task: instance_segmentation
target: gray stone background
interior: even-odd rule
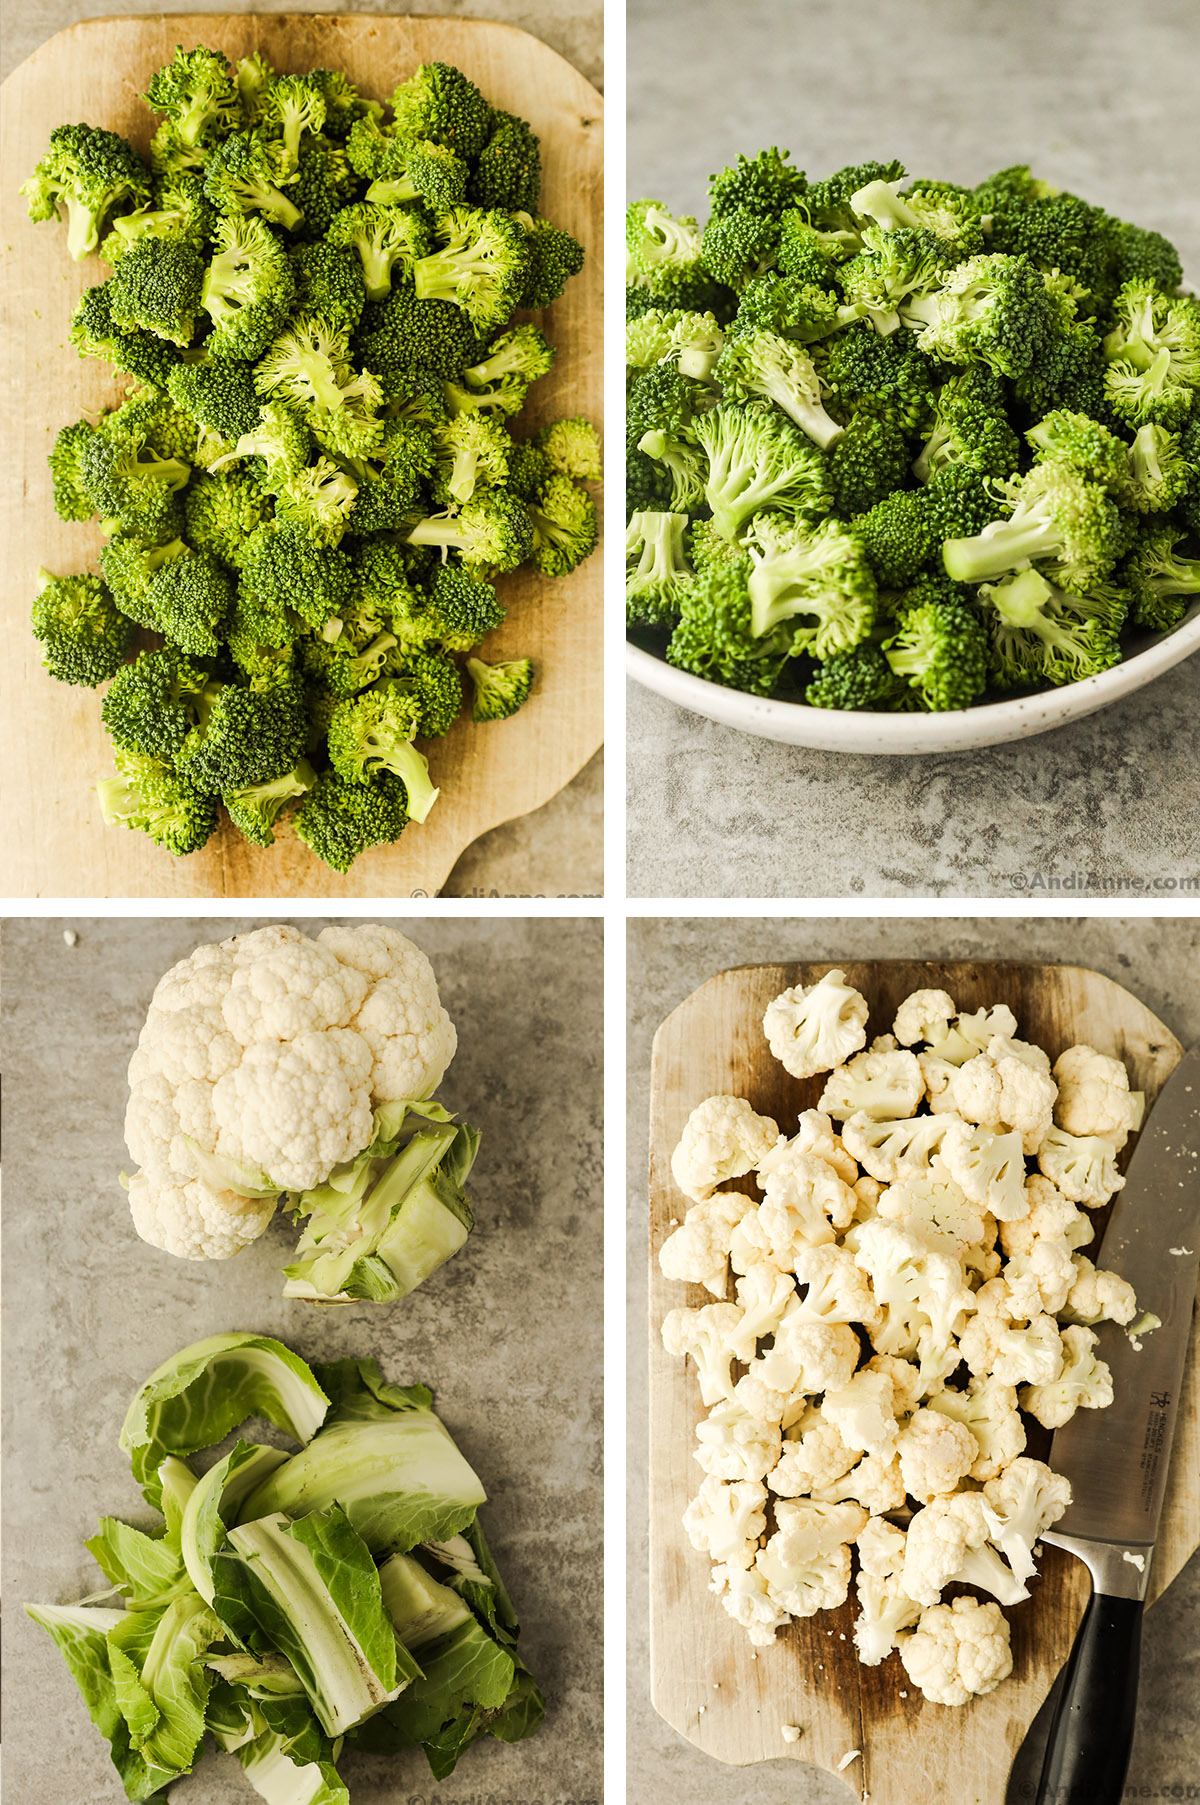
[[[708,978],[728,966],[799,959],[1019,959],[1077,963],[1097,969],[1137,994],[1187,1046],[1200,1039],[1200,923],[1182,918],[879,919],[731,920],[715,917],[703,920],[643,919],[630,922],[628,941],[628,1397],[628,1799],[636,1805],[667,1797],[676,1805],[848,1805],[858,1787],[789,1759],[730,1769],[695,1749],[652,1711],[648,1692],[647,1461],[647,1108],[652,1040],[660,1021]],[[1195,1556],[1145,1618],[1138,1728],[1124,1798],[1185,1799],[1200,1794],[1200,1678],[1200,1562]],[[1035,1794],[1047,1717],[1043,1712],[1013,1770],[1008,1805],[1022,1805]],[[946,1776],[961,1789],[944,1797],[972,1797],[966,1776]]]
[[[1195,199],[1195,105],[1200,62],[1200,18],[1193,0],[1058,0],[743,0],[628,0],[628,194],[656,197],[677,211],[703,215],[709,173],[768,144],[786,148],[811,176],[871,157],[900,157],[913,172],[970,183],[1017,162],[1123,216],[1162,230],[1178,244],[1193,282],[1200,280],[1200,210]],[[690,714],[631,683],[628,696],[629,893],[641,896],[1004,895],[1067,883],[1069,893],[1134,895],[1155,881],[1197,876],[1200,821],[1195,722],[1200,693],[1200,658],[1194,657],[1147,688],[1091,719],[1015,745],[931,758],[844,758],[748,737]]]
[[[598,752],[568,785],[540,809],[481,835],[461,856],[439,894],[452,897],[525,896],[596,896],[603,888],[602,836],[603,754]],[[573,64],[598,89],[603,90],[603,0],[418,0],[417,4],[392,6],[373,0],[315,0],[229,0],[198,4],[174,3],[164,10],[182,13],[213,11],[277,13],[403,13],[422,16],[485,17],[511,24],[536,36]],[[160,13],[165,9],[149,0],[5,0],[0,9],[0,79],[6,77],[46,39],[85,17]]]
[[[522,1618],[522,1651],[548,1696],[547,1720],[535,1739],[509,1747],[489,1739],[469,1749],[452,1779],[436,1787],[419,1750],[387,1762],[347,1756],[342,1767],[357,1805],[429,1805],[474,1799],[599,1802],[601,1791],[601,1085],[602,925],[597,921],[456,919],[397,922],[431,957],[460,1045],[440,1095],[484,1133],[470,1187],[478,1226],[461,1253],[402,1304],[312,1308],[279,1295],[294,1235],[281,1220],[229,1263],[182,1262],[138,1240],[115,1176],[128,1162],[122,1132],[128,1063],[156,980],[196,946],[261,922],[178,918],[11,920],[4,925],[5,1137],[4,1561],[7,1794],[17,1805],[98,1805],[124,1797],[101,1740],[52,1641],[23,1614],[23,1601],[74,1602],[105,1583],[83,1546],[101,1513],[150,1522],[117,1440],[127,1404],[141,1380],[171,1353],[210,1333],[245,1328],[278,1336],[307,1358],[375,1354],[390,1381],[430,1383],[437,1408],[490,1494],[482,1521]],[[178,1805],[234,1805],[257,1798],[230,1757],[219,1756],[170,1791]],[[295,923],[315,934],[325,921]]]

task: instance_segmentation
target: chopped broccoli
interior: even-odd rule
[[[288,186],[288,197],[304,216],[304,230],[309,239],[320,242],[339,212],[354,201],[358,185],[343,146],[324,135],[315,135],[302,140],[296,173]]]
[[[1037,570],[1027,568],[994,585],[985,584],[979,589],[991,642],[991,675],[1002,688],[1022,687],[1039,682],[1062,685],[1096,675],[1121,661],[1118,635],[1127,611],[1128,593],[1101,582],[1074,595],[1054,586]]]
[[[324,544],[310,528],[293,521],[276,520],[258,527],[247,544],[239,577],[239,595],[272,615],[290,610],[313,629],[318,630],[348,606],[354,590],[354,571],[349,557],[337,547]]]
[[[29,200],[29,217],[37,222],[55,219],[61,206],[68,222],[68,254],[79,261],[97,248],[101,232],[116,209],[129,203],[146,204],[151,198],[150,178],[143,162],[126,140],[109,131],[82,124],[57,126],[50,134],[49,148],[20,190]]]
[[[204,262],[194,246],[183,240],[147,238],[131,246],[117,266],[107,286],[111,313],[115,325],[122,331],[146,330],[179,346],[188,347],[194,335],[196,316],[200,309]]]
[[[776,410],[725,404],[696,419],[694,432],[710,462],[705,494],[718,531],[730,538],[737,537],[753,515],[771,508],[787,513],[818,514],[828,512],[832,498],[827,467],[821,452],[796,425]]]
[[[911,693],[893,671],[881,648],[878,637],[874,635],[851,651],[832,655],[817,667],[815,674],[805,689],[805,699],[810,706],[832,709],[866,710],[877,706],[888,709],[899,706],[904,695]]]
[[[735,164],[710,177],[708,191],[712,214],[718,216],[741,209],[767,217],[776,217],[795,204],[807,187],[804,173],[788,164],[789,152],[772,147],[749,158],[740,154]]]
[[[777,259],[780,225],[777,217],[756,212],[745,206],[736,206],[711,217],[701,237],[701,256],[704,267],[715,281],[740,293],[755,279],[774,266]]]
[[[422,65],[395,89],[390,99],[397,134],[412,138],[427,139],[452,149],[464,160],[474,160],[484,149],[492,130],[495,114],[483,95],[462,71],[439,61]]]
[[[307,528],[321,544],[329,546],[338,544],[346,532],[350,515],[356,504],[359,485],[353,476],[322,455],[314,464],[279,479],[275,497],[275,516],[278,520],[295,522]]]
[[[407,540],[414,545],[435,546],[457,551],[466,564],[502,572],[514,569],[530,555],[533,549],[533,530],[529,510],[524,503],[502,491],[493,491],[470,501],[455,515],[444,514],[417,519],[406,533]]]
[[[218,220],[213,232],[215,252],[204,275],[199,303],[212,319],[214,330],[204,347],[209,357],[253,361],[260,357],[286,322],[296,300],[295,278],[282,241],[261,218],[251,215]]]
[[[519,210],[511,216],[524,234],[525,271],[517,305],[529,310],[544,310],[560,297],[568,281],[582,269],[585,256],[583,247],[570,233],[544,218]]]
[[[1151,281],[1140,279],[1127,282],[1118,293],[1113,308],[1116,323],[1102,343],[1108,365],[1105,377],[1105,394],[1114,411],[1131,426],[1155,423],[1178,431],[1192,410],[1200,384],[1200,303],[1192,296],[1174,297],[1160,292]]]
[[[150,106],[170,121],[184,146],[195,147],[232,130],[240,121],[238,89],[224,54],[200,47],[186,51],[178,45],[171,62],[155,72],[144,97]]]
[[[948,583],[902,614],[898,630],[882,644],[888,668],[914,691],[923,709],[934,711],[965,708],[978,699],[986,687],[989,658],[988,636],[978,611]]]
[[[588,557],[597,543],[598,527],[595,503],[587,491],[563,475],[553,474],[543,485],[527,509],[534,529],[530,562],[546,576],[556,577],[568,574]]]
[[[124,332],[115,323],[112,316],[108,282],[85,289],[72,316],[68,339],[82,357],[97,357],[111,363],[118,372],[131,376],[145,386],[160,392],[165,391],[171,371],[179,364],[182,355],[177,347],[151,333],[139,330]]]
[[[264,87],[259,104],[257,126],[262,134],[283,144],[283,166],[291,174],[298,170],[302,146],[322,131],[326,116],[326,101],[320,82],[312,74],[277,76]]]
[[[553,471],[577,480],[600,480],[602,473],[599,438],[594,427],[583,415],[556,420],[542,427],[535,436],[534,443],[546,456]]]
[[[398,269],[407,282],[428,258],[433,240],[424,216],[418,209],[360,201],[346,207],[334,216],[324,239],[330,245],[355,251],[362,266],[366,297],[371,302],[381,302],[392,292],[393,272]],[[425,295],[418,284],[418,297],[454,299],[453,295]]]
[[[936,526],[928,489],[918,491],[896,490],[851,523],[861,539],[880,588],[901,589],[911,582],[934,553],[937,541]]]
[[[176,856],[185,856],[202,848],[217,827],[218,812],[215,800],[178,775],[169,764],[151,757],[139,756],[118,746],[114,752],[118,775],[98,781],[96,788],[105,825],[120,825],[145,832],[155,843]]]
[[[407,290],[392,294],[387,302],[366,308],[354,349],[364,365],[380,378],[387,400],[393,403],[410,392],[422,373],[450,379],[478,355],[478,338],[467,316],[453,302],[423,301]]]
[[[412,271],[417,299],[450,301],[462,308],[477,331],[486,332],[503,323],[521,302],[528,261],[525,235],[520,226],[506,213],[463,206],[436,208],[432,213],[434,250],[416,259]]]
[[[526,121],[509,113],[496,111],[491,135],[476,160],[470,179],[469,198],[475,206],[536,214],[540,196],[541,168],[539,140]]]
[[[907,440],[902,428],[890,410],[881,408],[877,413],[861,407],[850,418],[842,434],[831,447],[828,462],[836,513],[847,519],[867,512],[905,482],[911,461]]]
[[[209,554],[235,569],[241,566],[249,536],[272,515],[272,501],[255,478],[241,470],[230,469],[219,472],[198,473],[183,496],[187,540],[200,552]]]
[[[197,699],[198,720],[183,740],[174,760],[180,775],[207,793],[220,793],[275,779],[292,770],[303,753],[307,736],[307,721],[301,687],[289,683],[261,690],[210,681]]]
[[[173,766],[186,737],[199,721],[199,701],[209,677],[206,670],[170,650],[142,653],[135,662],[122,665],[115,674],[102,704],[102,722],[117,747]]]
[[[316,773],[307,760],[301,758],[292,769],[275,778],[222,792],[221,800],[234,825],[244,838],[254,844],[266,847],[274,843],[276,825],[283,810],[288,803],[306,794],[316,784]]]
[[[467,660],[467,670],[473,686],[472,719],[477,723],[505,720],[515,714],[528,698],[533,682],[533,666],[529,658],[490,664],[473,656]]]
[[[712,376],[724,342],[723,332],[714,315],[678,309],[652,308],[626,323],[626,365],[630,371],[639,372],[660,361],[673,360],[683,376],[708,381]]]
[[[296,245],[289,254],[295,286],[295,306],[297,311],[322,317],[335,327],[353,333],[358,327],[367,300],[361,262],[352,248],[323,242]]]
[[[88,572],[58,578],[44,569],[38,571],[39,591],[32,608],[32,630],[42,649],[42,664],[57,680],[92,688],[113,677],[126,661],[135,625],[116,608],[112,594],[100,578]]]
[[[55,511],[61,519],[72,521],[88,521],[94,516],[95,506],[84,485],[82,462],[83,452],[95,429],[89,421],[82,420],[60,430],[48,458],[52,479]]]
[[[1182,452],[1178,437],[1160,425],[1148,424],[1139,428],[1129,449],[1124,477],[1117,492],[1117,498],[1122,505],[1140,514],[1165,512],[1173,509],[1186,493],[1193,475],[1193,468]]]
[[[627,282],[662,298],[666,307],[675,304],[670,297],[686,285],[705,282],[707,274],[702,257],[702,234],[696,220],[689,216],[674,216],[662,202],[642,199],[629,205],[626,216]]]
[[[364,784],[331,771],[323,774],[305,795],[292,821],[297,836],[317,857],[343,875],[363,852],[374,845],[398,841],[407,821],[405,788],[401,780],[386,772]]]
[[[1048,413],[1025,435],[1037,463],[1070,465],[1089,480],[1102,484],[1111,494],[1119,495],[1125,485],[1128,472],[1128,447],[1102,423],[1085,415],[1063,408]]]
[[[437,458],[437,474],[434,486],[434,497],[445,507],[467,503],[477,492],[507,485],[511,441],[503,426],[480,414],[461,414],[443,426],[433,429],[433,441]]]
[[[714,565],[698,573],[682,592],[679,624],[674,629],[667,652],[668,662],[691,674],[755,695],[768,696],[779,682],[790,654],[791,633],[785,623],[763,637],[754,632],[747,582],[748,563]]]
[[[1067,464],[1042,464],[1004,487],[1010,511],[1008,519],[996,520],[975,537],[947,540],[942,549],[946,572],[954,581],[979,583],[1002,576],[1028,562],[1044,563],[1047,574],[1064,587],[1080,593],[1112,572],[1120,551],[1118,510],[1103,488]]]
[[[860,537],[836,519],[826,519],[814,525],[765,513],[754,520],[746,541],[752,566],[748,582],[752,628],[757,637],[767,638],[784,623],[790,623],[793,655],[810,654],[818,659],[853,650],[869,634],[875,622],[877,595],[875,580]]]
[[[335,773],[359,783],[385,772],[399,778],[404,788],[406,813],[413,820],[424,823],[439,794],[430,778],[427,761],[413,743],[419,729],[419,710],[412,696],[399,684],[386,680],[357,696],[340,702],[333,712],[328,733],[328,751]]]
[[[284,193],[282,185],[292,180],[277,146],[260,137],[244,133],[234,133],[216,147],[207,163],[203,190],[219,213],[232,218],[256,212],[289,231],[295,230],[303,221],[303,214]]]
[[[385,667],[388,673],[411,697],[419,714],[418,732],[423,737],[445,737],[461,713],[464,696],[462,679],[452,658],[444,653],[432,652],[404,653],[398,645],[396,652],[389,655]]]
[[[844,429],[828,414],[823,402],[821,382],[813,361],[805,349],[772,332],[750,328],[729,334],[715,371],[727,399],[738,401],[758,396],[773,402],[823,451],[835,442]]]
[[[187,556],[189,548],[180,537],[160,545],[144,545],[138,537],[117,534],[104,545],[99,556],[101,571],[116,600],[118,609],[132,621],[150,631],[163,631],[152,587],[153,580],[162,569],[173,561]]]
[[[234,584],[221,565],[212,557],[202,552],[165,560],[151,575],[145,591],[145,604],[155,613],[158,629],[170,643],[193,657],[216,657],[225,634],[223,630],[235,598]]]
[[[1169,631],[1179,624],[1188,608],[1188,598],[1200,594],[1200,558],[1190,559],[1176,554],[1175,547],[1183,535],[1169,525],[1155,523],[1141,534],[1121,572],[1121,581],[1132,595],[1134,619],[1139,625],[1159,631]]]
[[[430,624],[436,636],[452,651],[464,652],[474,649],[487,634],[503,622],[506,613],[492,585],[467,568],[446,563],[439,569],[430,593],[428,607]]]

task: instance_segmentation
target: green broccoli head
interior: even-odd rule
[[[1089,480],[1102,484],[1112,495],[1119,495],[1126,481],[1128,465],[1128,446],[1102,423],[1086,415],[1063,408],[1049,412],[1025,435],[1037,463],[1070,465]]]
[[[786,513],[817,514],[828,513],[832,500],[828,469],[822,453],[799,427],[777,410],[726,403],[695,420],[694,433],[709,461],[706,496],[717,529],[728,538],[737,538],[754,515],[770,508]]]
[[[568,574],[587,558],[595,548],[599,536],[595,502],[587,491],[564,475],[554,474],[543,485],[528,508],[533,528],[533,540],[530,561],[543,575],[556,577]]]
[[[554,471],[577,480],[600,480],[602,473],[600,442],[595,427],[584,416],[573,416],[548,423],[535,434],[534,443],[545,455]]]
[[[68,252],[77,261],[97,249],[101,232],[118,207],[147,204],[151,198],[150,176],[142,160],[124,139],[104,129],[81,124],[57,126],[51,133],[48,149],[21,190],[29,201],[29,217],[36,221],[52,220],[62,211],[68,223]]]
[[[499,111],[494,114],[491,135],[478,156],[470,175],[467,197],[474,206],[511,212],[522,211],[536,216],[540,197],[541,169],[539,140],[526,121],[514,115]]]
[[[85,572],[58,578],[44,569],[38,571],[39,591],[32,608],[32,631],[42,647],[42,664],[56,680],[92,688],[113,677],[125,662],[132,640],[135,624],[118,611],[111,593],[99,577]]]
[[[170,563],[188,555],[189,548],[180,537],[160,545],[147,545],[133,535],[117,534],[106,543],[100,553],[100,568],[121,612],[134,622],[150,631],[163,631],[152,587],[153,578]]]
[[[145,606],[151,610],[165,639],[191,657],[215,658],[219,652],[235,597],[234,582],[217,560],[206,554],[190,554],[163,561],[149,576],[145,591]]]
[[[916,605],[902,611],[898,630],[884,642],[883,649],[889,669],[913,690],[922,708],[936,712],[966,707],[978,699],[986,687],[989,659],[988,637],[984,623],[964,591],[949,583],[929,587],[929,593]]]
[[[979,590],[991,646],[990,670],[994,681],[1003,689],[1047,682],[1056,686],[1083,680],[1120,663],[1119,632],[1125,620],[1129,599],[1127,591],[1101,581],[1073,595],[1050,583],[1041,572],[1028,567],[994,585],[984,584]]]
[[[432,434],[437,464],[434,491],[435,500],[447,508],[467,503],[476,493],[506,485],[512,442],[503,425],[480,414],[461,414],[443,426],[434,428]]]
[[[785,624],[763,637],[754,630],[748,584],[749,561],[714,564],[700,572],[682,591],[679,622],[672,635],[667,652],[668,662],[690,674],[755,695],[768,696],[779,684],[790,655],[790,632]]]
[[[305,137],[301,142],[296,173],[288,186],[288,197],[303,214],[305,234],[312,240],[320,242],[339,212],[355,200],[358,185],[343,145],[324,135]]]
[[[282,162],[288,173],[298,170],[302,146],[323,130],[326,116],[326,100],[321,84],[312,74],[277,76],[266,85],[261,94],[257,122],[259,133],[283,146]]]
[[[380,379],[386,400],[392,405],[410,395],[423,377],[451,378],[478,355],[479,341],[468,316],[452,302],[419,300],[410,291],[404,290],[393,293],[387,302],[366,308],[354,349],[358,359]]]
[[[477,723],[504,720],[515,714],[528,698],[533,682],[533,664],[528,658],[490,664],[473,656],[467,660],[467,669],[473,688],[472,719]]]
[[[665,297],[662,304],[670,306],[672,293],[689,284],[704,284],[709,278],[702,256],[702,232],[695,217],[675,216],[663,203],[653,200],[638,200],[626,209],[627,283],[654,296]]]
[[[325,242],[335,247],[353,250],[360,260],[367,299],[372,302],[384,301],[392,290],[393,274],[397,269],[406,283],[428,257],[433,241],[423,213],[418,209],[362,201],[351,204],[335,215],[326,233]],[[426,297],[452,299],[451,295]]]
[[[291,802],[306,794],[316,784],[316,773],[306,759],[300,759],[293,769],[276,778],[226,791],[220,796],[233,824],[245,839],[254,844],[266,847],[274,843],[276,826],[283,809]]]
[[[876,621],[877,585],[860,536],[833,517],[814,524],[765,513],[753,519],[746,541],[752,564],[748,585],[753,631],[765,639],[784,623],[790,624],[793,655],[808,653],[819,659],[852,650],[867,637]]]
[[[560,297],[568,281],[582,269],[585,258],[583,246],[567,231],[544,218],[520,211],[511,216],[524,233],[525,271],[517,305],[528,310],[544,310]],[[703,285],[706,294],[711,285],[706,281]]]
[[[975,537],[947,540],[942,549],[946,572],[954,581],[977,583],[1000,577],[1026,563],[1040,563],[1054,582],[1079,593],[1108,576],[1121,553],[1121,524],[1118,509],[1101,485],[1091,482],[1069,464],[1041,464],[1006,487],[1010,518],[995,521]]]
[[[204,348],[210,358],[251,362],[260,357],[286,323],[296,301],[295,275],[282,240],[259,216],[249,215],[219,219],[213,230],[214,253],[203,276],[200,302],[215,327]]]
[[[904,698],[912,695],[902,680],[893,672],[876,634],[850,651],[832,655],[817,667],[814,676],[805,688],[805,699],[810,706],[839,710],[897,709],[905,706]]]
[[[257,213],[286,230],[293,231],[303,222],[303,214],[282,190],[292,180],[280,146],[256,135],[236,131],[217,146],[207,161],[204,185],[205,195],[220,214],[232,218]]]
[[[353,334],[359,325],[366,302],[366,294],[361,262],[352,248],[319,241],[296,246],[290,253],[290,262],[294,278],[296,311],[321,316],[334,326]]]
[[[395,653],[390,655],[386,667],[388,673],[410,696],[417,711],[419,734],[423,737],[445,737],[461,713],[464,697],[462,679],[456,665],[447,653],[432,650],[411,652],[398,645]]]
[[[499,626],[505,618],[505,610],[498,600],[494,586],[464,566],[447,563],[438,570],[429,595],[429,622],[439,640],[451,651],[466,652],[478,645],[487,633]]]
[[[831,447],[828,460],[829,474],[833,489],[835,511],[844,518],[850,518],[867,512],[890,493],[903,487],[909,475],[910,456],[906,434],[892,411],[883,407],[877,412],[864,407],[852,414],[842,434]]]
[[[937,529],[928,490],[896,490],[851,523],[860,538],[879,585],[888,589],[904,589],[934,554],[937,542]]]
[[[1106,361],[1105,394],[1114,412],[1128,425],[1136,427],[1152,423],[1177,431],[1185,424],[1200,390],[1200,303],[1194,296],[1173,296],[1163,293],[1152,282],[1142,279],[1125,282],[1113,302],[1114,326],[1102,343]]]
[[[209,435],[225,444],[235,444],[244,434],[252,432],[258,425],[262,404],[255,388],[251,369],[245,364],[220,357],[178,364],[168,378],[168,392],[173,403]]]
[[[372,846],[397,841],[407,822],[405,784],[390,772],[382,772],[366,784],[330,771],[321,776],[304,797],[292,821],[297,836],[316,856],[339,873],[347,873],[356,858]]]
[[[1154,424],[1147,424],[1139,428],[1128,451],[1126,465],[1116,498],[1121,505],[1139,514],[1163,513],[1175,508],[1185,495],[1195,474],[1194,467],[1182,450],[1179,438],[1164,427]]]
[[[712,215],[704,230],[701,240],[701,257],[704,268],[715,281],[740,293],[752,281],[774,266],[777,260],[780,226],[778,216],[761,214],[743,205]]]
[[[628,624],[660,631],[673,628],[678,622],[683,594],[694,573],[689,562],[684,538],[689,518],[684,513],[669,511],[643,511],[634,513],[628,520],[626,538],[626,591]]]
[[[710,177],[708,191],[712,215],[721,216],[740,209],[767,217],[777,217],[796,204],[807,186],[805,174],[789,165],[789,152],[772,147],[749,158],[739,155],[735,164]]]

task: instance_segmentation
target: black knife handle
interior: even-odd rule
[[[1138,1680],[1143,1602],[1093,1592],[1064,1671],[1062,1687],[1051,1728],[1035,1805],[1120,1805],[1133,1737]]]

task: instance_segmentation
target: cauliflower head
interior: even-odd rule
[[[273,925],[197,948],[165,974],[155,989],[129,1070],[126,1142],[137,1169],[129,1181],[130,1210],[141,1238],[182,1258],[229,1258],[265,1230],[280,1194],[316,1186],[375,1139],[374,1111],[383,1104],[430,1098],[440,1084],[457,1048],[454,1026],[440,1002],[435,975],[426,955],[400,932],[384,926],[326,928],[314,941],[293,926]]]

